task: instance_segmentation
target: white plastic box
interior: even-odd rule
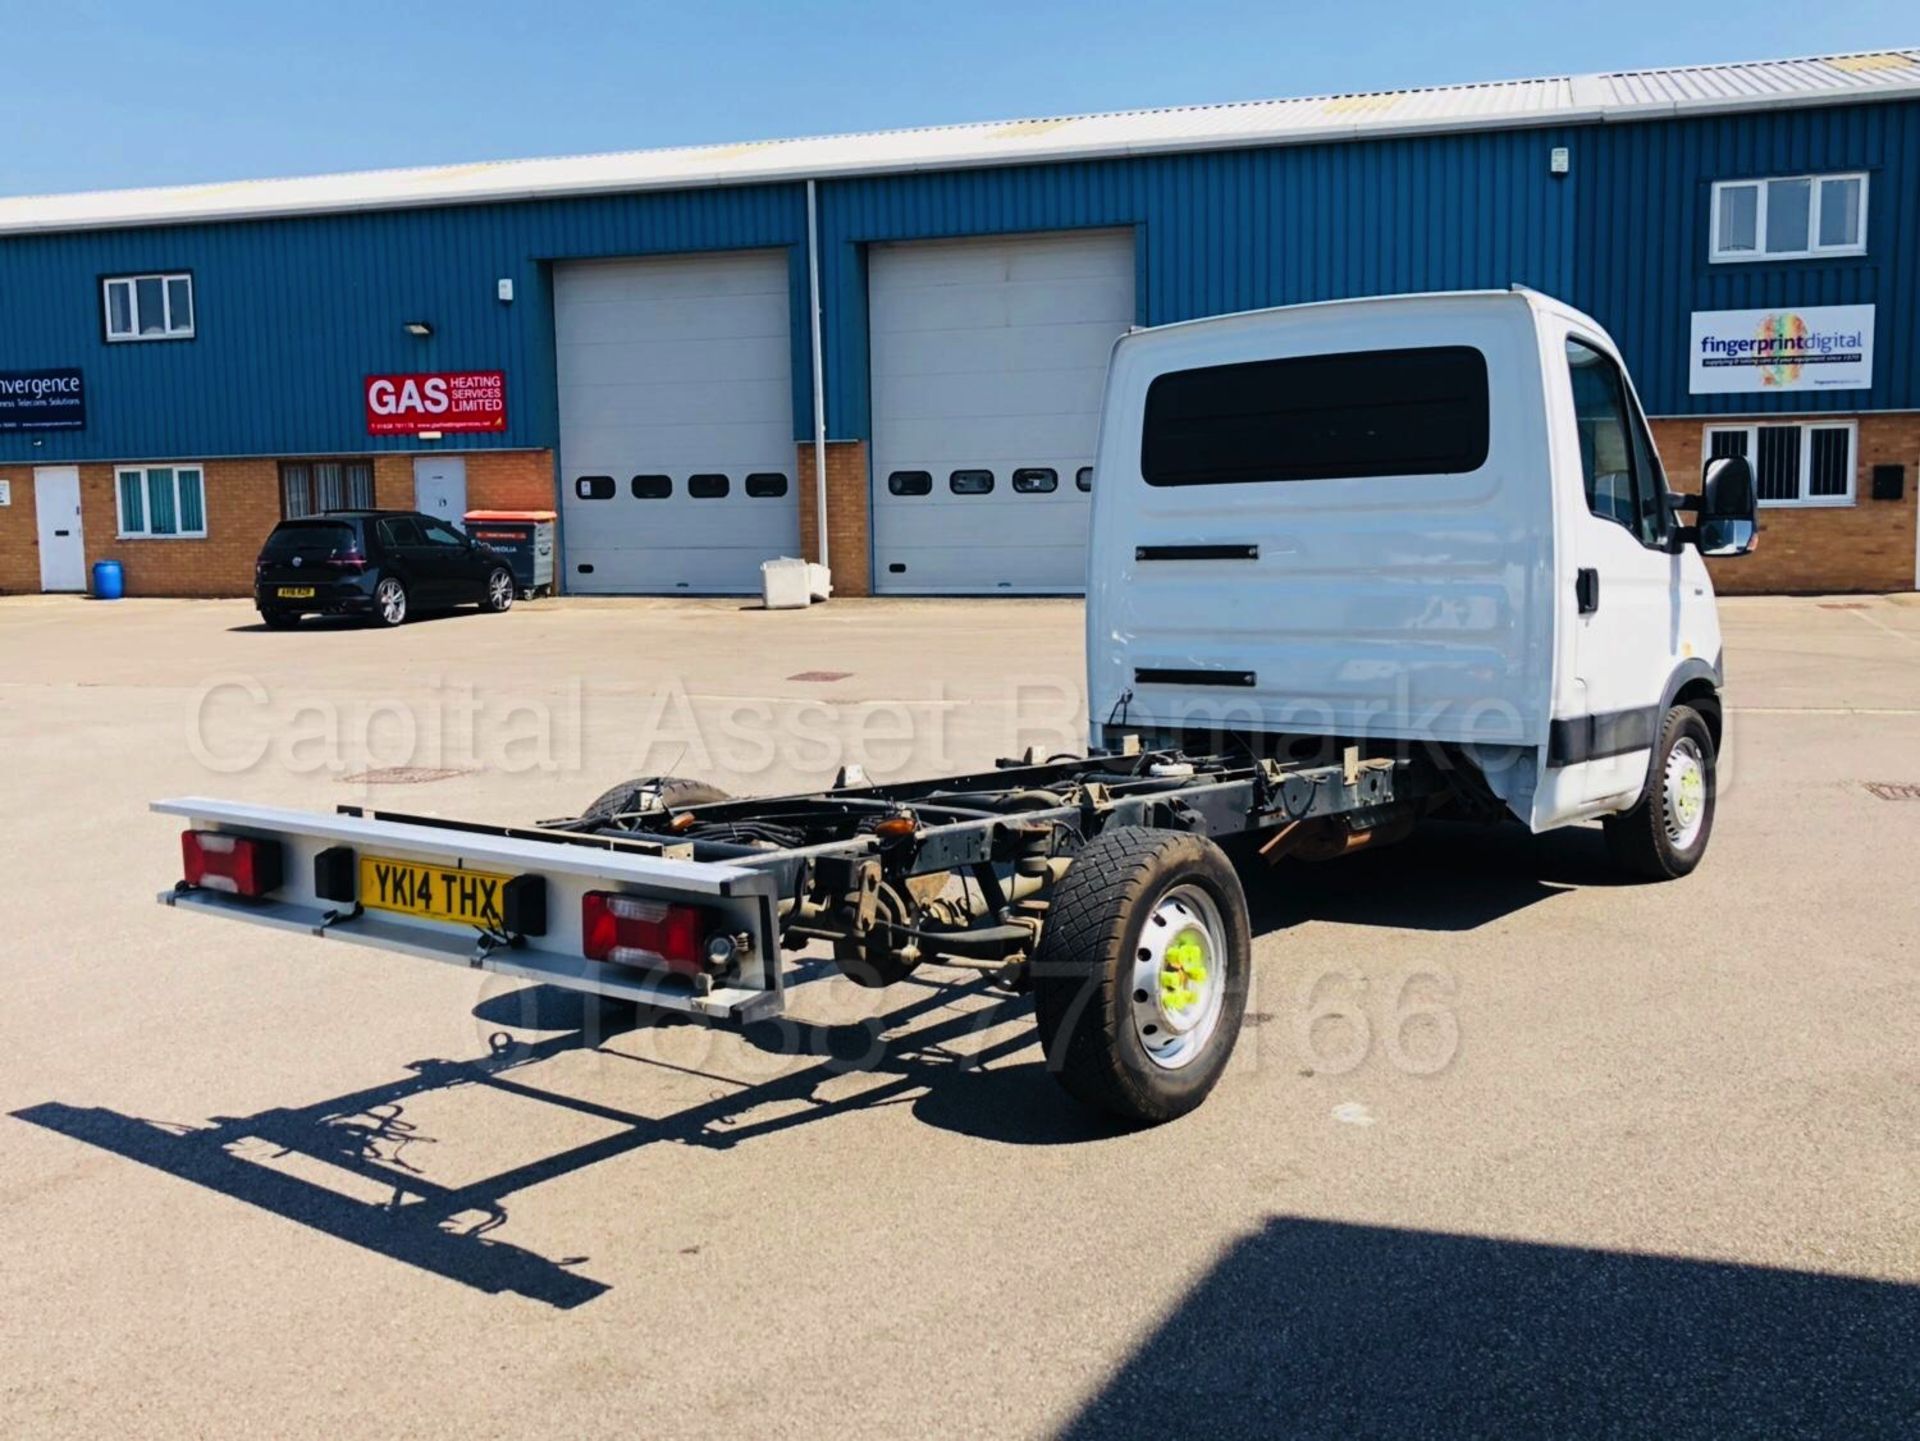
[[[801,559],[784,557],[765,561],[762,566],[763,601],[766,609],[806,608],[812,599],[808,563]]]

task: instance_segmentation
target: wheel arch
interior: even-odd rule
[[[1676,705],[1687,705],[1699,712],[1706,724],[1716,753],[1722,748],[1724,710],[1721,694],[1722,674],[1719,656],[1711,663],[1692,656],[1676,667],[1665,686],[1656,722]]]

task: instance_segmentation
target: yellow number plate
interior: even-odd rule
[[[315,597],[315,589],[311,587],[288,587],[284,586],[278,588],[277,593],[278,598],[287,599],[306,599]]]
[[[360,858],[359,900],[364,907],[403,914],[415,918],[498,929],[501,925],[502,891],[510,876],[365,855]]]

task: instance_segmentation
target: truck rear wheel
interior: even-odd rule
[[[1250,968],[1251,939],[1245,898],[1231,863],[1218,846],[1204,836],[1124,826],[1106,831],[1083,850],[1055,890],[1031,970],[1039,1030],[1049,1068],[1075,1098],[1134,1125],[1152,1125],[1173,1119],[1199,1106],[1223,1073],[1243,1022]]]
[[[1676,705],[1666,712],[1654,744],[1648,778],[1640,800],[1631,810],[1603,818],[1604,835],[1615,863],[1628,874],[1652,880],[1672,880],[1692,872],[1705,853],[1713,826],[1716,798],[1715,750],[1710,729],[1700,714],[1690,706]]]
[[[632,779],[611,787],[592,802],[583,813],[583,818],[600,818],[628,814],[643,814],[723,801],[733,799],[725,792],[701,781],[671,776],[652,776]]]

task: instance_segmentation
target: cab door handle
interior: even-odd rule
[[[1598,611],[1600,599],[1599,575],[1596,568],[1582,568],[1577,571],[1576,580],[1576,597],[1578,613],[1582,615],[1592,614]]]

